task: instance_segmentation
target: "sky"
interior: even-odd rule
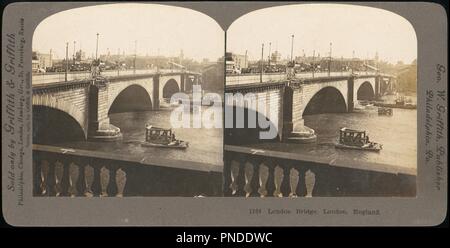
[[[182,48],[185,57],[192,58],[199,61],[205,58],[214,61],[223,56],[224,48],[224,33],[220,26],[210,17],[199,12],[184,8],[153,4],[125,4],[121,3],[78,8],[57,13],[43,20],[35,30],[33,38],[33,50],[48,54],[51,48],[55,58],[61,59],[65,57],[66,42],[69,42],[69,57],[73,55],[74,41],[76,50],[81,49],[86,52],[86,56],[95,55],[96,43],[96,34],[99,33],[99,54],[106,54],[109,48],[110,54],[117,54],[119,48],[121,53],[125,50],[125,54],[134,54],[136,42],[137,55],[153,55],[178,56]]]
[[[354,50],[356,58],[374,58],[377,51],[379,58],[392,63],[399,61],[410,63],[417,58],[417,39],[412,25],[404,18],[394,13],[380,9],[360,6],[339,4],[302,4],[268,8],[249,13],[233,22],[227,32],[227,51],[244,55],[248,49],[249,60],[261,59],[261,44],[264,43],[265,58],[267,58],[270,44],[272,52],[278,49],[283,58],[290,57],[291,49],[291,35],[294,35],[293,56],[303,56],[303,52],[308,56],[312,56],[314,49],[316,56],[319,52],[321,57],[329,56],[331,42],[332,57],[338,57],[351,58]]]

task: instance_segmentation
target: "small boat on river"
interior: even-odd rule
[[[378,143],[372,142],[369,139],[369,137],[365,131],[354,130],[345,127],[340,129],[340,133],[338,143],[334,145],[336,148],[345,149],[350,149],[363,150],[379,152],[382,148],[382,145]]]
[[[172,148],[185,149],[189,146],[188,142],[176,139],[175,134],[171,129],[162,128],[158,127],[154,127],[147,124],[145,128],[145,142],[141,142],[141,146],[153,147]]]

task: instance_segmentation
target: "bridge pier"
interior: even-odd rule
[[[352,76],[348,78],[347,85],[347,112],[353,112],[354,108],[354,77]]]
[[[153,76],[153,96],[152,94],[153,105],[152,103],[153,110],[159,110],[160,106],[160,98],[159,94],[160,90],[160,74],[157,74]]]
[[[103,82],[96,83],[98,82],[93,81],[93,83],[89,85],[88,92],[88,133],[87,138],[88,140],[105,141],[114,141],[118,140],[122,138],[122,134],[119,128],[111,124],[110,125],[108,114],[101,111],[107,109],[102,105],[107,105],[108,100],[107,91],[107,85]]]
[[[380,81],[381,81],[380,78],[381,80],[380,76],[376,76],[375,79],[375,99],[378,99],[380,96],[380,84],[381,86]]]
[[[283,93],[282,104],[283,108],[282,111],[283,121],[282,140],[289,142],[296,143],[312,143],[316,141],[317,137],[314,130],[304,125],[304,120],[302,117],[303,111],[299,108],[301,104],[294,104],[294,99],[302,99],[297,95],[299,92],[295,93],[293,88],[288,85],[283,88]],[[293,106],[298,106],[295,110]]]

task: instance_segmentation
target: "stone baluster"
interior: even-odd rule
[[[61,185],[61,191],[60,195],[63,196],[70,196],[69,190],[71,182],[70,181],[70,165],[69,163],[65,163],[62,165],[63,169],[60,185]]]
[[[236,181],[237,179],[237,190],[235,194],[237,196],[245,196],[246,194],[245,187],[246,183],[245,174],[245,166],[246,162],[245,157],[244,155],[240,155],[240,158],[238,159],[239,167],[238,175]]]
[[[298,172],[298,183],[296,189],[296,195],[300,197],[303,197],[307,195],[306,183],[306,179],[305,174],[307,170],[307,168],[303,166],[299,165],[295,167]]]
[[[88,162],[88,163],[84,168],[84,172],[86,184],[86,189],[85,196],[91,197],[94,195],[93,192],[94,178],[94,174],[93,159],[89,159]]]
[[[118,194],[117,177],[117,173],[118,167],[113,165],[109,167],[109,180],[106,191],[108,196],[115,196]]]
[[[260,186],[260,170],[261,158],[253,158],[251,163],[252,163],[253,168],[253,172],[252,177],[250,183],[250,187],[251,191],[249,195],[249,196],[254,197],[258,197],[260,196],[259,192]]]
[[[92,189],[93,196],[100,196],[102,191],[101,182],[101,170],[102,166],[99,162],[99,161],[95,159],[91,159],[91,165],[93,168],[93,181],[91,187],[91,191]]]
[[[102,166],[100,170],[100,186],[101,184],[100,196],[108,196],[107,189],[107,188],[109,184],[111,180],[112,182],[110,175],[110,171],[109,166]]]
[[[124,191],[127,179],[126,172],[121,168],[119,168],[116,172],[116,180],[117,188],[118,192],[117,192],[116,196],[121,197],[124,195]]]
[[[47,158],[48,164],[48,171],[46,183],[46,194],[49,196],[56,196],[57,192],[56,187],[57,181],[56,183],[55,167],[56,163],[56,159],[52,158]]]
[[[81,159],[77,161],[78,169],[78,179],[76,182],[76,186],[77,196],[86,196],[87,190],[88,190],[87,185],[85,170],[86,172],[86,166]]]
[[[267,159],[266,163],[268,170],[268,176],[266,184],[267,196],[269,197],[273,197],[275,192],[276,187],[275,186],[275,170],[276,164],[274,160],[272,159]]]
[[[283,178],[280,186],[280,190],[283,196],[285,197],[290,196],[291,190],[290,175],[291,165],[290,161],[285,161],[287,160],[283,161],[282,170],[283,168]]]
[[[79,195],[77,187],[79,175],[80,169],[79,171],[79,166],[74,163],[71,163],[69,166],[69,185],[70,185],[68,190],[69,196],[75,196]]]
[[[56,191],[56,196],[61,196],[62,190],[62,183],[61,185],[63,174],[63,168],[64,164],[63,163],[63,159],[59,156],[57,156],[54,164],[55,170],[55,175],[56,183],[55,187]]]
[[[315,183],[315,175],[309,168],[305,173],[305,177],[306,193],[305,197],[312,197],[312,192],[314,191]]]
[[[223,178],[223,187],[222,185],[223,195],[226,196],[230,196],[232,195],[231,182],[232,184],[231,169],[231,164],[232,158],[231,160],[232,155],[231,153],[227,153],[226,152],[224,161]]]
[[[40,188],[41,188],[42,194],[43,195],[48,195],[47,186],[49,170],[49,164],[48,160],[44,159],[42,160],[41,161],[41,170],[42,180]]]
[[[33,175],[34,179],[33,184],[33,195],[36,196],[42,196],[43,191],[42,188],[42,181],[43,183],[42,176],[41,163],[42,161],[38,158],[34,157],[36,158],[33,158]]]

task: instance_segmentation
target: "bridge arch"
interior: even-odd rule
[[[369,81],[366,81],[362,83],[357,90],[357,100],[372,100],[375,96],[375,91],[372,85]]]
[[[145,87],[140,84],[130,84],[117,93],[112,99],[108,109],[108,114],[135,111],[141,111],[152,110],[152,102],[151,93]]]
[[[331,86],[326,86],[318,91],[308,100],[306,104],[302,115],[306,115],[326,113],[332,113],[347,112],[347,106],[346,99],[342,93],[338,88]]]
[[[33,108],[36,106],[41,106],[42,108],[37,110],[42,110],[43,107],[47,107],[47,109],[52,109],[59,110],[67,114],[76,121],[81,128],[84,134],[84,137],[86,137],[87,131],[87,119],[83,111],[76,105],[68,101],[64,100],[59,100],[52,96],[41,94],[34,94],[32,98],[32,102]],[[34,114],[34,110],[33,113],[33,117],[35,117]],[[43,113],[45,112],[40,112]]]
[[[162,98],[166,99],[170,99],[172,95],[176,93],[181,91],[180,88],[179,84],[175,79],[171,78],[165,83],[162,89]]]
[[[65,109],[60,106],[36,105],[32,105],[33,121],[33,143],[40,144],[52,144],[73,141],[80,141],[86,139],[86,130],[82,122],[76,118],[76,113],[74,116],[73,110]]]

